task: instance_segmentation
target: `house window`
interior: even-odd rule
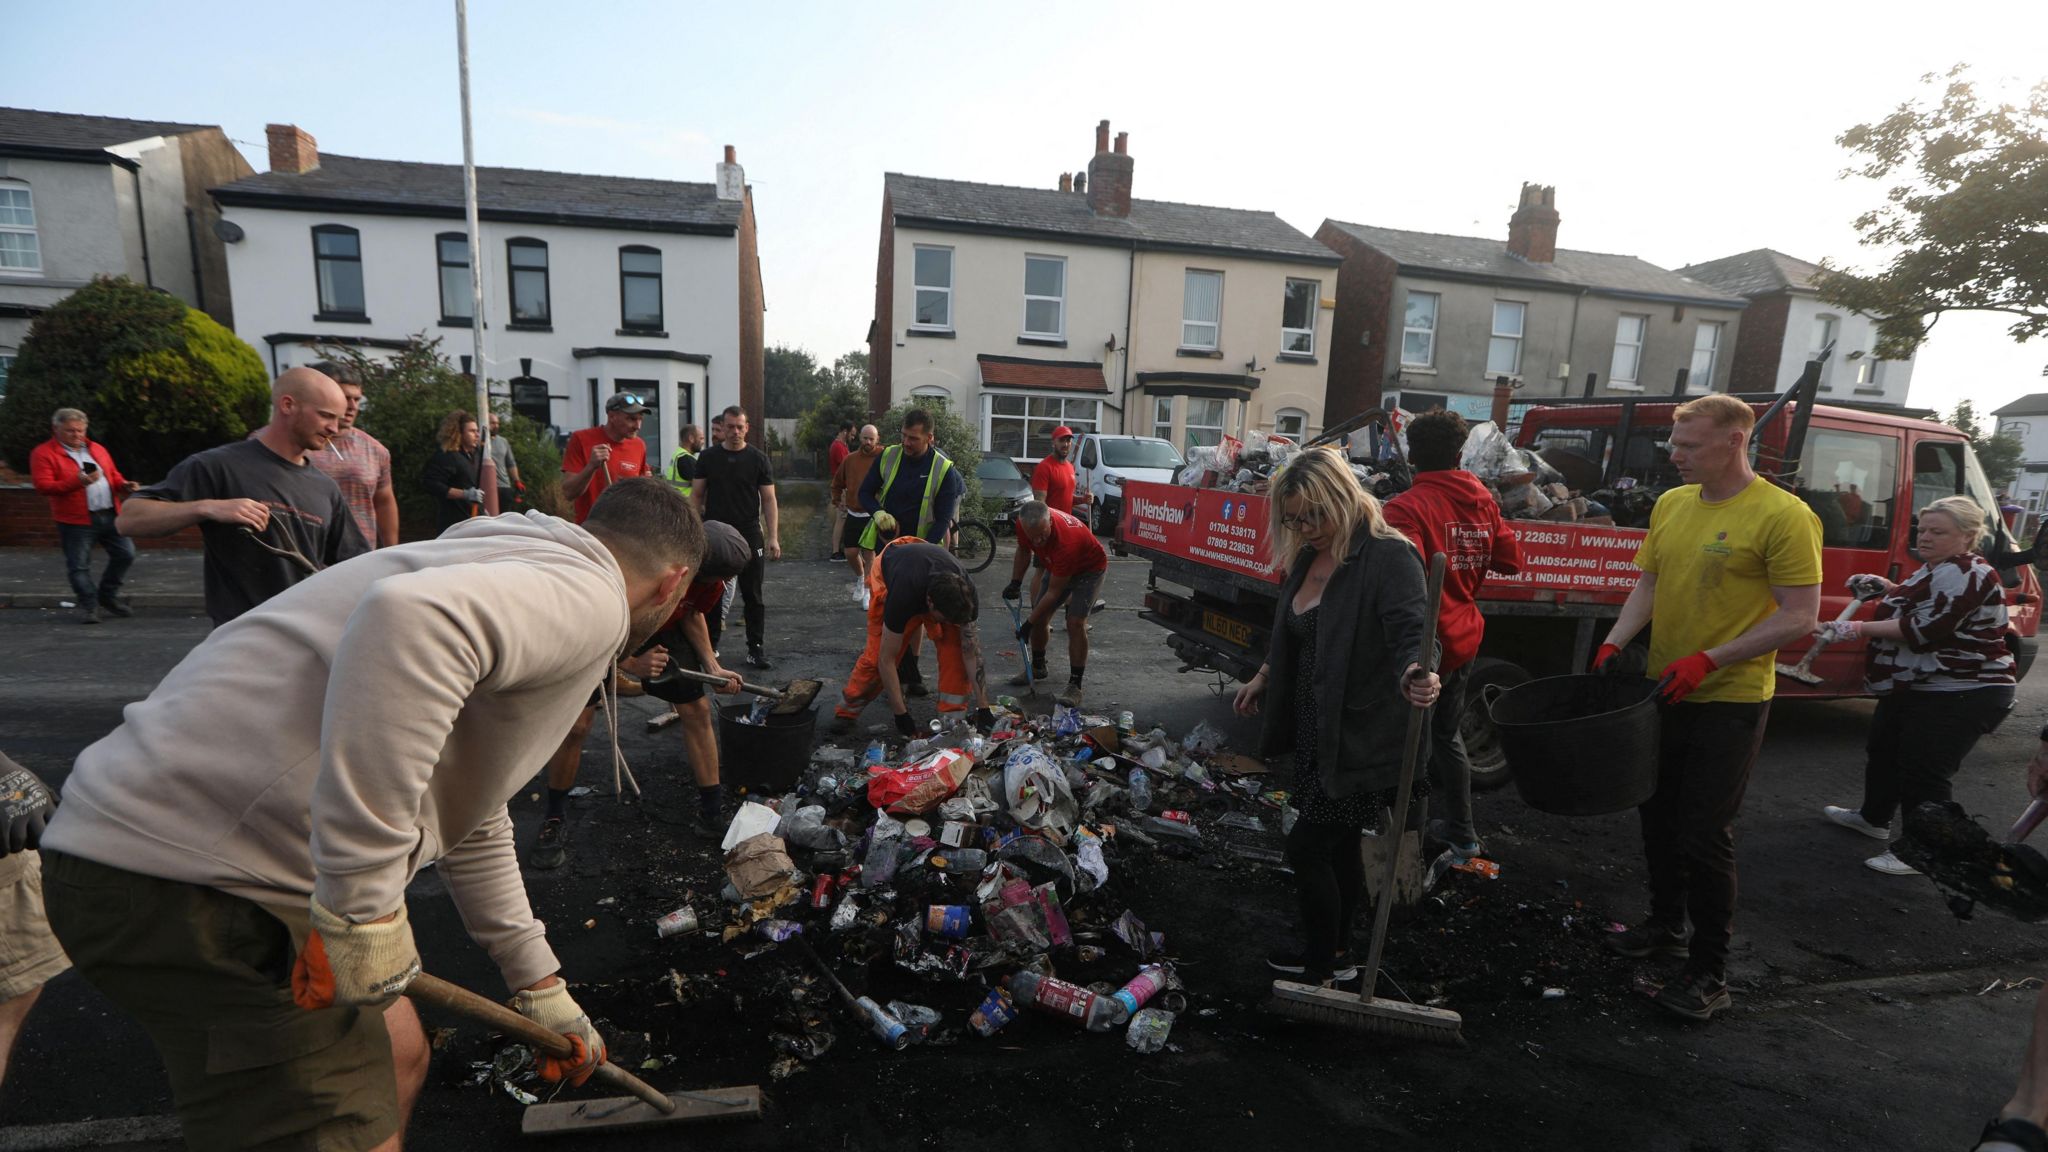
[[[1819,315],[1813,320],[1808,360],[1817,359],[1838,339],[1838,318],[1831,315]],[[1819,385],[1825,389],[1830,386],[1834,359],[1831,355],[1822,365]]]
[[[1051,433],[1054,428],[1066,424],[1081,438],[1096,432],[1099,424],[1100,400],[1057,397],[987,394],[988,412],[985,442],[989,453],[1036,460],[1050,454],[1053,449]]]
[[[1274,434],[1298,439],[1306,435],[1307,412],[1291,408],[1282,408],[1275,414],[1274,427]]]
[[[441,313],[441,324],[468,325],[473,317],[473,287],[470,272],[469,248],[466,235],[461,233],[442,233],[436,237]]]
[[[1688,374],[1688,389],[1704,392],[1712,390],[1720,342],[1724,325],[1717,322],[1701,322],[1696,329],[1695,342]]]
[[[31,189],[27,183],[16,180],[0,180],[0,272],[37,272],[41,270],[39,242]]]
[[[1639,377],[1648,321],[1648,316],[1624,314],[1618,318],[1609,382],[1613,385],[1637,385]]]
[[[537,325],[551,325],[548,245],[541,240],[529,238],[515,238],[507,241],[508,262],[510,269],[510,285],[511,319],[514,324]]]
[[[1185,428],[1186,439],[1189,446],[1208,445],[1219,445],[1224,434],[1228,400],[1221,399],[1190,397],[1187,401]]]
[[[1154,397],[1153,436],[1171,442],[1173,438],[1172,430],[1173,420],[1173,397]]]
[[[619,258],[622,310],[621,329],[656,332],[663,328],[662,255],[658,249],[637,245],[621,247]]]
[[[1412,291],[1407,294],[1400,365],[1409,368],[1431,368],[1434,364],[1434,344],[1439,302],[1438,294]]]
[[[1213,351],[1219,349],[1220,302],[1223,274],[1218,272],[1187,270],[1184,281],[1183,332],[1181,346],[1191,350]]]
[[[621,379],[614,380],[614,393],[630,394],[649,409],[644,415],[639,435],[647,444],[650,452],[657,451],[661,443],[662,411],[660,400],[660,381],[651,379]]]
[[[953,278],[953,251],[949,248],[920,246],[914,248],[914,282],[915,294],[914,327],[933,329],[952,329],[951,301]]]
[[[7,391],[8,381],[16,354],[14,349],[0,349],[0,399],[4,399]]]
[[[1056,257],[1027,256],[1025,260],[1024,335],[1059,338],[1064,335],[1064,309],[1065,259]]]
[[[361,317],[366,313],[359,233],[356,229],[338,225],[321,225],[312,228],[319,310],[322,319],[328,316]]]
[[[1311,356],[1315,353],[1315,316],[1320,297],[1320,282],[1310,280],[1288,279],[1284,285],[1281,353]]]
[[[1497,301],[1493,304],[1492,323],[1486,371],[1489,379],[1502,375],[1517,375],[1520,370],[1520,360],[1525,323],[1526,304],[1519,302]]]
[[[1866,352],[1856,363],[1856,376],[1855,385],[1858,390],[1867,391],[1881,391],[1883,382],[1882,377],[1882,361],[1877,359],[1872,353]]]

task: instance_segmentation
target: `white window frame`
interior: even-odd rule
[[[1166,440],[1169,444],[1174,443],[1173,429],[1174,417],[1174,396],[1153,396],[1153,410],[1152,435],[1156,438]]]
[[[1500,375],[1520,375],[1521,361],[1526,323],[1527,303],[1523,301],[1495,300],[1492,305],[1492,315],[1485,377],[1490,381]],[[1495,367],[1495,351],[1504,346],[1509,350],[1510,367],[1500,368]],[[1502,314],[1504,308],[1513,310],[1516,323],[1512,332],[1503,331]]]
[[[1410,289],[1404,299],[1402,342],[1400,348],[1400,366],[1404,369],[1435,369],[1434,357],[1437,329],[1440,322],[1441,308],[1441,293],[1419,291]],[[1412,305],[1420,297],[1432,301],[1428,327],[1419,327],[1408,324],[1408,318]],[[1408,356],[1408,337],[1415,334],[1422,334],[1428,339],[1428,351],[1424,360],[1410,360]]]
[[[1610,361],[1609,385],[1617,389],[1639,391],[1642,387],[1640,380],[1647,343],[1650,317],[1645,314],[1622,313],[1618,316],[1613,355]],[[1623,377],[1619,367],[1624,348],[1633,349],[1630,375]],[[1632,320],[1639,324],[1636,341],[1623,340],[1624,327]]]
[[[1094,396],[1067,396],[1019,389],[983,390],[981,444],[984,452],[994,452],[994,432],[998,421],[1018,422],[1022,427],[1019,442],[1025,453],[1012,459],[1041,459],[1052,451],[1049,435],[1043,439],[1041,450],[1035,452],[1032,443],[1034,423],[1042,425],[1045,431],[1063,424],[1072,428],[1081,436],[1101,432],[1104,400]],[[1059,414],[1032,414],[1033,401],[1057,403]],[[1021,401],[1022,413],[996,411],[1000,402]]]
[[[33,189],[27,181],[16,178],[0,179],[0,188],[11,190],[18,189],[27,197],[28,225],[0,221],[0,234],[26,236],[28,240],[27,252],[34,257],[34,265],[0,266],[0,275],[40,275],[43,270],[40,251],[40,240],[35,211]]]
[[[912,274],[911,329],[923,331],[954,331],[953,287],[957,274],[954,248],[949,246],[913,244]],[[927,251],[945,253],[947,265],[947,281],[943,286],[922,284],[918,282],[918,255]],[[946,317],[944,324],[930,324],[917,322],[918,309],[917,305],[918,295],[923,292],[942,292],[946,301]]]
[[[1315,335],[1317,319],[1321,302],[1319,281],[1289,276],[1284,282],[1280,355],[1313,357],[1316,353]],[[1287,290],[1298,284],[1307,285],[1311,292],[1307,328],[1291,328],[1286,326]],[[1306,346],[1301,348],[1290,347],[1290,340],[1295,337],[1306,337]]]
[[[1297,441],[1306,436],[1308,429],[1308,413],[1301,409],[1289,407],[1278,409],[1274,415],[1274,434],[1289,437]],[[1291,431],[1284,428],[1283,424],[1290,420],[1297,421],[1299,426]]]
[[[1814,316],[1810,330],[1808,361],[1818,357],[1831,341],[1835,343],[1839,352],[1841,329],[1841,317],[1830,313],[1822,313]],[[1831,357],[1822,364],[1819,388],[1830,391],[1834,364],[1839,357]]]
[[[4,398],[7,390],[9,378],[11,376],[12,366],[17,357],[17,350],[9,347],[0,347],[0,398]]]
[[[1220,352],[1220,323],[1223,306],[1224,273],[1217,270],[1188,268],[1184,270],[1183,312],[1180,348],[1185,350],[1203,352]],[[1215,316],[1210,320],[1192,319],[1189,314],[1191,297],[1187,289],[1195,277],[1213,277],[1216,284],[1216,303]],[[1189,336],[1190,326],[1208,328],[1210,338],[1207,344],[1191,342]]]
[[[1230,400],[1211,397],[1188,396],[1184,410],[1182,434],[1184,440],[1193,435],[1198,429],[1205,432],[1213,430],[1216,434],[1216,440],[1206,442],[1197,440],[1197,444],[1219,444],[1223,436],[1229,435],[1230,423]],[[1221,405],[1219,421],[1214,424],[1195,422],[1197,404],[1207,405],[1212,403]]]
[[[1065,339],[1065,318],[1064,295],[1066,284],[1067,261],[1065,257],[1027,253],[1025,257],[1023,322],[1020,330],[1022,335],[1030,338]],[[1042,261],[1054,264],[1058,267],[1060,279],[1060,294],[1056,296],[1035,295],[1030,292],[1030,266],[1033,261]],[[1058,308],[1058,320],[1053,330],[1047,331],[1033,330],[1030,326],[1031,305],[1035,302],[1053,302]]]
[[[1866,351],[1863,357],[1857,361],[1855,387],[1858,391],[1873,392],[1883,392],[1883,360],[1877,358],[1874,351]]]
[[[1725,322],[1702,321],[1696,326],[1694,346],[1691,355],[1687,384],[1688,390],[1703,393],[1712,391],[1714,375],[1718,368],[1719,354],[1722,340],[1725,335]],[[1701,336],[1709,333],[1713,336],[1711,345],[1703,350],[1700,345]],[[1706,369],[1703,375],[1699,370],[1702,352],[1706,354]]]

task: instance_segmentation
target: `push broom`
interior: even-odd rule
[[[1411,707],[1396,798],[1388,824],[1389,845],[1383,867],[1368,958],[1362,973],[1362,988],[1356,996],[1328,987],[1283,980],[1274,982],[1269,1008],[1280,1015],[1382,1035],[1441,1043],[1462,1044],[1461,1017],[1455,1012],[1375,996],[1388,931],[1399,862],[1401,831],[1405,826],[1428,708]],[[1426,670],[1434,670],[1437,627],[1446,562],[1445,554],[1437,553],[1430,556],[1420,662]]]

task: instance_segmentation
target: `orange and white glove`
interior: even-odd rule
[[[522,1016],[565,1036],[573,1050],[568,1057],[557,1057],[537,1051],[538,1069],[543,1077],[552,1082],[567,1080],[572,1086],[582,1086],[606,1058],[606,1045],[589,1018],[571,996],[565,981],[537,990],[517,992],[512,999],[513,1006]]]
[[[310,907],[313,930],[295,962],[292,974],[293,999],[303,1008],[352,1007],[384,1007],[396,1000],[422,970],[405,906],[401,904],[392,920],[381,923],[354,924],[335,914],[314,900]]]

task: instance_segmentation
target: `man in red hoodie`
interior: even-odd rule
[[[1484,619],[1475,602],[1487,574],[1514,575],[1522,562],[1517,535],[1503,522],[1493,496],[1475,476],[1457,467],[1468,430],[1465,420],[1451,411],[1434,411],[1415,418],[1407,428],[1408,458],[1416,474],[1412,488],[1389,501],[1383,510],[1387,522],[1409,538],[1424,557],[1442,551],[1448,560],[1439,621],[1441,694],[1432,715],[1431,772],[1445,815],[1431,823],[1430,836],[1446,842],[1463,857],[1475,856],[1481,849],[1473,822],[1469,762],[1459,734],[1470,668],[1484,634]]]
[[[52,438],[31,450],[29,461],[33,487],[49,499],[65,556],[69,581],[78,600],[81,623],[99,624],[102,610],[122,618],[133,614],[117,593],[135,556],[135,547],[114,525],[121,501],[139,486],[122,475],[104,448],[89,438],[87,414],[74,408],[59,408],[52,417]],[[91,574],[91,549],[96,542],[107,552],[109,562],[96,586]]]

